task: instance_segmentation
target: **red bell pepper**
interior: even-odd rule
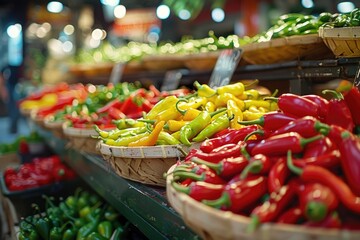
[[[293,116],[301,118],[301,117],[310,116],[317,118],[319,117],[319,105],[308,99],[298,95],[289,93],[281,94],[279,98],[268,97],[263,99],[268,99],[277,101],[279,109],[289,116]]]
[[[251,155],[262,154],[269,156],[278,156],[285,155],[289,149],[294,153],[301,153],[306,145],[311,142],[315,141],[323,137],[322,135],[318,135],[310,138],[302,138],[300,134],[293,132],[289,132],[291,133],[287,133],[273,136],[263,140],[257,145],[252,149]]]
[[[354,124],[350,110],[346,103],[342,94],[333,90],[325,90],[321,91],[325,94],[325,93],[329,93],[333,94],[335,98],[331,99],[329,102],[328,110],[327,114],[325,118],[325,123],[329,124],[330,125],[337,125],[341,127],[350,131],[353,131],[354,127]]]
[[[324,220],[329,213],[333,211],[338,207],[339,203],[338,198],[330,188],[321,184],[317,183],[306,183],[308,184],[303,184],[299,186],[299,193],[298,191],[300,207],[304,216],[305,216],[307,220],[318,222]]]
[[[274,131],[282,127],[295,119],[294,117],[291,117],[281,112],[270,112],[265,114],[258,119],[249,121],[240,121],[237,123],[244,125],[252,125],[257,124],[263,127],[263,129],[267,130],[268,131]]]
[[[318,134],[320,129],[324,126],[323,125],[319,120],[315,118],[310,116],[305,116],[307,117],[300,118],[290,122],[272,133],[271,136],[292,132],[295,132],[301,135],[302,137],[307,138],[312,137]]]
[[[194,199],[198,201],[207,200],[211,200],[218,199],[222,194],[225,187],[225,185],[217,184],[213,184],[201,181],[197,181],[195,182],[191,182],[188,186],[184,186],[174,182],[171,183],[172,187],[177,191],[182,192],[188,195]]]
[[[313,182],[322,184],[330,188],[335,194],[339,199],[342,204],[347,208],[356,213],[360,214],[360,197],[354,194],[350,188],[341,178],[337,176],[333,173],[325,168],[318,166],[312,165],[308,165],[301,169],[293,165],[291,154],[291,151],[288,152],[287,164],[290,170],[300,176],[301,179],[305,182]]]
[[[260,199],[267,191],[267,178],[263,176],[249,176],[248,178],[226,185],[224,190],[222,194],[218,199],[212,200],[203,200],[202,202],[207,205],[215,208],[232,211],[232,212],[237,213],[245,209],[252,204]]]
[[[271,193],[269,199],[262,204],[256,207],[252,210],[250,215],[251,221],[247,228],[248,232],[254,232],[255,229],[262,223],[275,221],[275,220],[282,212],[288,206],[289,206],[296,195],[297,191],[296,192],[297,184],[295,181],[291,181],[288,185],[283,186],[276,192]]]
[[[210,153],[213,149],[223,146],[223,145],[232,143],[236,144],[240,141],[244,140],[245,137],[249,134],[257,130],[259,128],[255,125],[250,125],[252,126],[243,127],[243,128],[228,132],[228,133],[218,137],[212,138],[206,140],[200,145],[200,149],[204,152],[206,153]]]
[[[243,169],[247,166],[248,162],[248,160],[242,156],[238,157],[231,157],[223,159],[220,162],[216,163],[208,162],[195,157],[190,160],[195,163],[205,165],[214,170],[218,176],[219,176],[224,179],[229,179],[238,174],[240,174]]]
[[[318,95],[312,94],[310,95],[303,95],[302,97],[304,98],[312,101],[319,106],[319,118],[320,120],[324,120],[328,112],[329,101],[326,99]]]
[[[279,217],[276,222],[278,223],[291,224],[295,224],[299,222],[302,219],[303,215],[301,210],[299,206],[294,207],[290,208],[282,213]]]

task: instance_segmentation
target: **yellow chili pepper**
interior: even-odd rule
[[[155,145],[160,133],[162,130],[165,123],[165,121],[159,121],[155,126],[153,130],[149,135],[139,139],[139,140],[132,142],[128,144],[129,147],[140,146],[153,146]]]
[[[145,118],[148,119],[155,119],[159,113],[164,111],[170,107],[171,106],[175,106],[176,102],[177,104],[178,99],[177,97],[172,95],[165,98],[160,101],[146,114]]]
[[[247,110],[254,113],[261,113],[261,111],[255,106],[251,105]]]
[[[252,112],[248,110],[246,110],[243,112],[244,120],[246,120],[246,121],[258,119],[264,115],[264,113],[258,112]]]
[[[205,104],[205,110],[209,112],[214,112],[216,108],[215,104],[213,102],[209,101]]]
[[[230,120],[230,128],[235,129],[239,129],[243,127],[243,125],[239,124],[238,121],[243,121],[243,113],[241,109],[237,106],[236,102],[230,99],[227,103],[227,113]]]
[[[177,104],[178,108],[179,109],[184,110],[188,110],[186,109],[192,108],[196,109],[202,106],[205,106],[206,102],[207,104],[207,99],[204,97],[195,97],[197,98],[192,98],[186,102],[182,100],[179,100]]]
[[[189,121],[178,120],[174,120],[170,119],[172,120],[168,120],[166,124],[164,125],[164,129],[165,129],[171,132],[175,132],[179,130],[180,130],[181,127],[185,125],[185,124],[189,122]]]
[[[197,89],[198,96],[203,97],[208,97],[206,98],[213,96],[215,93],[216,95],[216,90],[212,89],[211,87],[206,84],[200,84],[200,83],[196,81],[195,80],[194,85]]]
[[[124,137],[120,138],[116,140],[112,139],[105,139],[103,140],[105,144],[115,146],[128,146],[129,143],[136,141],[140,139],[149,135],[151,134],[148,132],[146,132],[144,133],[132,136]]]
[[[178,119],[181,115],[181,114],[177,109],[175,104],[168,106],[168,108],[164,110],[163,111],[158,113],[156,117],[155,115],[156,122],[165,121],[165,122],[172,119]]]
[[[176,139],[180,141],[180,131],[177,131],[171,134],[171,136],[172,136]]]
[[[260,100],[244,100],[245,108],[245,109],[249,109],[252,106],[254,106],[258,108],[259,107],[263,107],[269,109],[270,107],[270,101]]]
[[[245,106],[244,101],[239,99],[232,94],[230,93],[225,93],[218,95],[215,102],[215,106],[218,108],[222,107],[226,107],[227,105],[227,101],[230,100],[231,100],[235,101],[237,105],[240,109],[244,109]]]
[[[234,96],[238,96],[242,95],[245,89],[245,87],[243,83],[241,82],[236,82],[238,83],[230,84],[219,87],[216,90],[218,95],[219,94],[230,93],[234,95]]]
[[[247,97],[247,99],[257,100],[258,99],[260,95],[258,90],[254,89],[251,89],[244,91],[244,93]]]
[[[182,119],[184,121],[191,121],[197,117],[202,111],[195,109],[191,109],[193,108],[189,109],[185,112],[185,113]]]

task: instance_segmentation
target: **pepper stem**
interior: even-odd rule
[[[185,194],[189,195],[190,191],[190,187],[184,186],[175,182],[176,181],[172,181],[171,184],[174,189],[179,192],[185,193]]]
[[[142,122],[150,124],[153,124],[151,125],[155,124],[156,120],[144,119],[137,119],[138,122]]]
[[[244,142],[241,147],[240,150],[243,156],[248,160],[250,160],[251,156],[250,155],[246,149],[246,142]]]
[[[264,97],[263,100],[270,100],[276,102],[278,102],[278,98],[274,97],[270,96],[272,97]]]
[[[299,175],[301,175],[303,173],[303,169],[299,168],[300,167],[295,166],[292,160],[292,155],[291,150],[288,150],[287,155],[287,165],[290,170],[291,171],[296,174]]]
[[[221,196],[220,198],[213,200],[204,200],[201,202],[208,206],[219,209],[220,208],[223,206],[229,207],[231,204],[230,197],[228,193],[226,192],[224,192]]]
[[[331,93],[334,97],[335,99],[342,100],[344,99],[343,95],[341,93],[334,90],[332,90],[326,89],[328,90],[323,90],[322,93],[324,94]]]
[[[259,173],[262,169],[263,168],[263,164],[261,160],[256,160],[251,162],[243,169],[243,170],[240,175],[240,179],[245,179],[249,174],[250,173]]]
[[[300,139],[300,145],[303,147],[308,144],[315,141],[320,139],[324,137],[321,135],[316,135],[316,136],[309,138],[304,138]]]
[[[264,130],[260,129],[256,130],[252,132],[245,136],[244,140],[242,141],[247,142],[245,141],[249,140],[250,137],[254,135],[259,135],[263,136],[265,134]]]
[[[210,113],[211,118],[212,117],[227,110],[227,108],[222,108],[218,110]]]
[[[210,168],[214,170],[215,170],[218,175],[221,173],[221,169],[222,167],[221,163],[213,163],[205,161],[196,157],[192,157],[194,158],[191,158],[191,161],[198,164],[201,164],[205,165]]]
[[[189,101],[186,99],[180,99],[176,102],[175,106],[177,111],[181,113],[181,115],[186,115],[184,114],[188,111],[186,110],[181,110],[178,105],[180,104],[178,103],[185,102],[187,103]]]
[[[239,124],[246,125],[250,125],[257,124],[261,126],[265,125],[264,124],[264,116],[262,116],[258,119],[246,121],[238,121]]]
[[[248,233],[252,233],[255,232],[255,231],[260,224],[260,220],[258,216],[254,215],[252,215],[251,218],[250,222],[246,229],[247,234]]]
[[[174,172],[173,176],[175,177],[173,178],[180,179],[185,179],[189,178],[194,180],[197,181],[202,181],[204,179],[205,175],[204,173],[200,175],[199,175],[195,173],[191,172],[177,171],[179,172]]]
[[[324,203],[315,201],[311,201],[306,204],[305,215],[309,220],[313,221],[318,222],[322,220],[326,217],[327,213],[328,210],[326,205]]]

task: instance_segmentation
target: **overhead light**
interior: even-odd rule
[[[348,13],[352,11],[355,7],[354,3],[349,1],[347,2],[340,2],[337,6],[337,10],[341,13]]]
[[[115,7],[114,10],[114,15],[115,17],[120,19],[121,18],[125,17],[126,13],[126,7],[123,5],[119,5]]]
[[[167,19],[170,15],[170,8],[166,5],[159,5],[157,8],[156,13],[158,18],[161,19]]]
[[[211,13],[212,19],[216,22],[222,22],[225,18],[225,13],[223,9],[221,8],[217,8],[213,9]]]
[[[302,0],[301,2],[304,8],[313,8],[314,7],[314,3],[313,0]]]
[[[74,33],[75,29],[73,25],[68,24],[68,25],[65,26],[63,31],[65,31],[63,32],[67,35],[72,35]]]
[[[57,1],[53,1],[49,2],[47,6],[47,10],[52,13],[60,13],[63,9],[64,7],[62,3]]]
[[[100,29],[97,29],[93,30],[91,35],[94,40],[101,40],[103,35],[103,31]]]
[[[22,31],[22,27],[21,25],[17,23],[18,24],[10,25],[7,29],[7,33],[10,38],[16,38],[20,35]]]
[[[186,20],[190,19],[191,15],[191,14],[187,9],[184,9],[180,10],[178,15],[180,19],[185,20]]]
[[[121,0],[100,0],[100,2],[104,5],[112,6],[116,6],[119,5],[120,1]]]

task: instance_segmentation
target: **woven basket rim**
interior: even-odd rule
[[[346,40],[344,39],[355,40],[359,40],[360,38],[360,26],[358,27],[344,27],[340,28],[320,27],[319,30],[319,36],[322,38],[328,38],[341,39]]]
[[[205,214],[207,217],[203,219],[203,222],[196,222],[197,225],[195,231],[200,228],[202,231],[196,233],[200,234],[204,231],[210,233],[216,230],[210,228],[208,224],[206,224],[209,219],[212,221],[216,221],[216,224],[220,225],[219,228],[223,228],[224,231],[229,231],[232,229],[227,229],[228,226],[236,226],[241,229],[246,229],[246,227],[250,222],[250,218],[233,213],[229,211],[223,211],[205,205],[193,199],[184,193],[178,192],[170,185],[173,180],[172,172],[176,166],[175,163],[168,171],[166,181],[166,192],[169,203],[179,213],[187,224],[187,220],[185,215],[186,209],[195,209]],[[310,228],[302,225],[298,225],[274,223],[263,223],[253,235],[240,231],[241,237],[249,237],[252,239],[260,239],[264,232],[271,235],[274,231],[287,235],[292,234],[302,234],[308,237],[312,236],[331,237],[349,236],[351,239],[360,238],[360,230],[353,231],[347,230],[328,229],[318,228]],[[234,238],[239,238],[240,236],[231,236]],[[276,239],[266,235],[271,239]]]
[[[52,121],[48,119],[50,118],[45,118],[44,121],[45,126],[50,129],[62,129],[63,125],[65,121]]]

